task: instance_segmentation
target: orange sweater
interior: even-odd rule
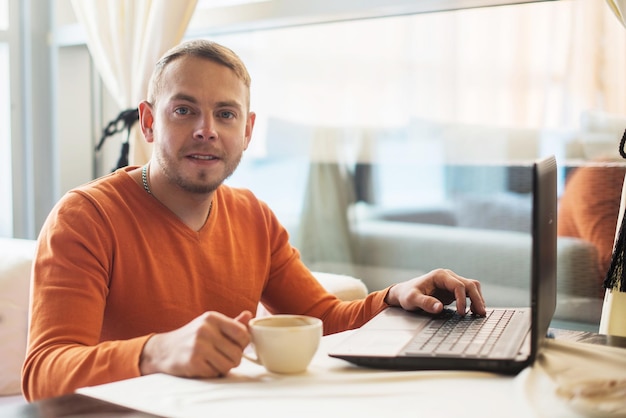
[[[598,284],[598,296],[605,294],[602,285],[610,265],[618,219],[622,189],[626,168],[622,166],[584,166],[576,169],[567,178],[564,191],[559,203],[558,224],[558,235],[580,238],[594,244],[597,249],[599,258],[598,274],[595,279]]]
[[[204,227],[197,232],[190,229],[162,204],[141,189],[127,173],[132,167],[117,171],[66,194],[54,208],[41,231],[33,273],[31,320],[27,356],[23,367],[22,386],[26,399],[33,400],[69,393],[80,387],[105,383],[139,376],[139,359],[144,344],[151,334],[176,329],[206,311],[219,311],[233,318],[245,309],[254,312],[260,300],[273,312],[296,313],[316,316],[323,320],[326,334],[359,327],[386,306],[384,302],[385,291],[374,292],[362,301],[341,302],[322,288],[300,260],[298,252],[289,245],[287,233],[267,206],[248,191],[221,186],[215,194],[211,214]]]

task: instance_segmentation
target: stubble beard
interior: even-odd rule
[[[206,171],[202,171],[196,179],[188,179],[181,175],[179,171],[171,168],[175,165],[168,158],[158,154],[156,157],[165,176],[170,182],[186,192],[197,194],[208,194],[215,191],[223,182],[233,174],[241,161],[242,153],[234,159],[229,161],[228,157],[224,158],[225,165],[225,169],[221,177],[211,181]]]

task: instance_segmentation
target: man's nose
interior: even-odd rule
[[[210,114],[206,116],[199,119],[199,124],[194,134],[194,138],[198,140],[207,140],[216,139],[218,135],[217,132],[217,124],[214,115]]]

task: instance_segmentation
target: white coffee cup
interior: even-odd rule
[[[294,315],[281,314],[252,319],[248,322],[256,357],[244,352],[244,357],[251,361],[264,366],[269,372],[289,374],[305,372],[318,348],[323,331],[322,321],[318,318],[302,315]]]

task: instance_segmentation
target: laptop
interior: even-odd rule
[[[486,371],[504,374],[515,374],[533,363],[547,333],[556,307],[556,277],[557,169],[554,155],[532,162],[532,199],[530,307],[500,308],[488,308],[485,318],[469,314],[462,316],[452,309],[445,309],[442,314],[434,316],[423,313],[411,312],[395,307],[387,308],[330,350],[328,355],[362,366],[376,368],[410,370],[463,370]],[[437,335],[442,328],[454,336]]]

